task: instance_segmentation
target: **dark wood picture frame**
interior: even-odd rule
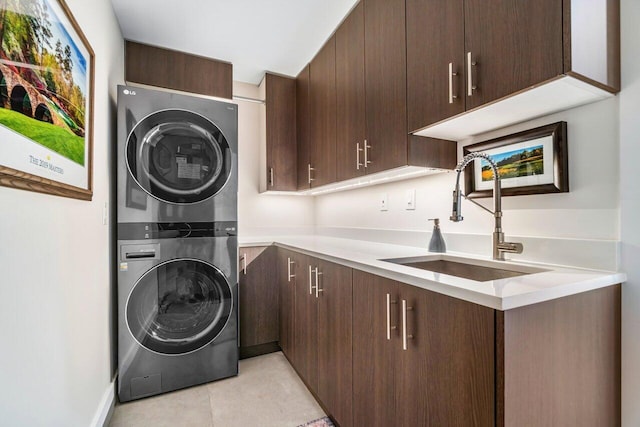
[[[88,201],[92,200],[93,192],[93,140],[95,81],[95,54],[90,44],[68,6],[64,0],[48,0],[52,3],[57,3],[71,25],[71,28],[65,28],[67,32],[71,33],[81,41],[89,57],[85,59],[88,64],[88,82],[86,106],[88,110],[85,119],[85,130],[88,126],[88,131],[84,135],[87,154],[85,166],[87,177],[87,184],[86,188],[76,186],[39,176],[7,166],[2,164],[2,158],[0,158],[0,185],[8,187]]]
[[[569,192],[569,181],[567,139],[567,122],[559,122],[551,124],[467,146],[463,148],[464,155],[474,152],[483,151],[550,136],[552,137],[553,173],[553,182],[548,184],[534,185],[502,188],[502,196],[526,195]],[[465,170],[465,193],[468,198],[475,198],[492,197],[493,189],[481,190],[476,189],[474,163],[472,162]]]

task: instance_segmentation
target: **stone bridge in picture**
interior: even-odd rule
[[[53,101],[51,101],[41,93],[31,84],[18,75],[15,71],[5,64],[0,63],[0,107],[13,110],[35,119],[53,124],[71,131],[69,127],[56,111],[52,113],[50,106]]]

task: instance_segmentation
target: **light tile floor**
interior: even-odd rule
[[[279,352],[240,361],[239,376],[124,404],[117,404],[109,427],[255,427],[293,427],[323,417],[324,413],[302,382],[281,352]]]

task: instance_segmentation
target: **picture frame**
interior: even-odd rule
[[[94,75],[95,55],[91,46],[64,0],[21,0],[0,2],[0,142],[0,185],[13,188],[84,200],[92,200]]]
[[[559,122],[505,136],[473,144],[463,148],[464,155],[474,152],[483,152],[491,156],[498,165],[501,178],[502,196],[511,196],[569,192],[569,179],[566,122]],[[468,198],[493,197],[493,173],[485,159],[476,159],[465,169],[465,193]]]

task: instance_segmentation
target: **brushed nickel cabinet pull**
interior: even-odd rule
[[[296,277],[294,276],[296,275],[291,274],[291,266],[296,263],[290,259],[292,258],[288,257],[287,265],[288,271],[288,282],[291,282],[291,279]]]
[[[402,300],[402,313],[403,335],[403,350],[407,350],[408,349],[407,340],[413,338],[413,335],[408,334],[407,331],[407,311],[409,311],[413,309],[412,307],[408,307],[407,305],[407,301],[406,300]]]
[[[368,143],[366,139],[364,141],[364,167],[367,168],[369,164],[373,163],[369,160],[368,159],[368,151],[371,147]]]
[[[360,147],[360,142],[356,143],[356,169],[359,170],[361,166],[365,166],[360,162],[360,152],[364,150],[361,148]]]
[[[269,180],[270,186],[274,187],[274,172],[273,168],[270,168],[269,176]]]
[[[308,165],[308,183],[311,184],[315,179],[314,180],[311,176],[311,172],[315,170],[316,169],[312,168],[310,162]]]
[[[316,267],[315,270],[315,297],[317,298],[319,297],[319,293],[325,291],[319,287],[319,276],[323,274],[323,273],[319,271],[319,267]]]
[[[472,53],[468,51],[467,56],[467,83],[468,89],[467,93],[468,97],[473,95],[473,90],[476,90],[477,88],[473,83],[472,70],[472,66],[476,66],[476,62],[472,60]]]
[[[454,103],[454,99],[458,98],[457,97],[453,92],[453,77],[458,75],[456,74],[458,73],[453,72],[453,63],[450,62],[448,65],[448,77],[449,99],[449,104],[453,104]]]
[[[247,257],[246,253],[244,253],[241,258],[243,267],[242,268],[243,274],[246,275],[247,269]]]
[[[312,267],[313,266],[309,265],[309,294],[312,295],[313,295],[313,288],[314,290],[313,282],[312,277],[313,279],[313,272]]]
[[[393,300],[393,302],[389,293],[387,293],[386,296],[386,321],[387,329],[386,327],[387,336],[387,340],[391,340],[391,330],[395,330],[398,326],[392,326],[391,323],[391,317],[390,308],[391,304],[397,304],[397,301]]]

